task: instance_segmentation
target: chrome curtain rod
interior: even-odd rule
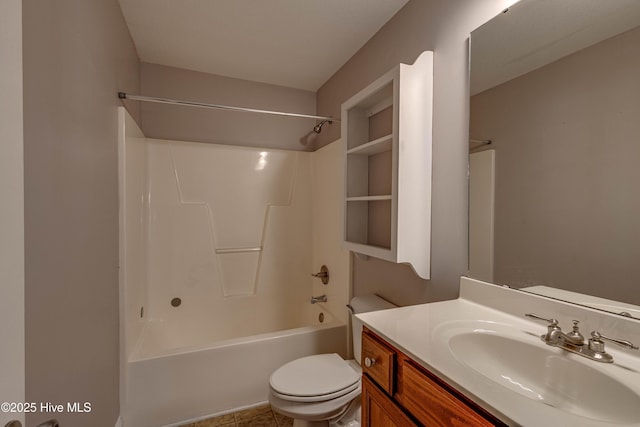
[[[118,97],[121,99],[126,99],[146,102],[150,102],[188,106],[213,109],[218,109],[232,111],[248,112],[283,116],[309,118],[322,120],[335,121],[339,121],[341,120],[331,117],[319,116],[285,112],[274,111],[240,107],[215,104],[211,104],[198,102],[176,100],[172,99],[128,94],[124,92],[118,92]]]
[[[469,152],[472,153],[481,148],[485,146],[493,144],[491,139],[487,139],[483,140],[479,139],[469,138],[469,142],[472,144],[479,144],[474,147],[469,146]]]
[[[477,143],[483,145],[488,145],[492,143],[492,140],[490,139],[483,140],[470,138],[469,141],[469,142],[473,143]]]

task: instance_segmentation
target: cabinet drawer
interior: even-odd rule
[[[394,393],[393,381],[395,370],[395,351],[381,342],[371,335],[365,332],[362,336],[362,356],[361,365],[364,373],[368,375],[384,390],[390,395]]]
[[[395,398],[421,423],[428,426],[460,426],[464,425],[483,426],[493,426],[494,424],[476,412],[426,375],[407,360],[403,360],[399,369],[399,391]]]

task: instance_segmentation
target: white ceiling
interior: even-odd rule
[[[323,84],[386,23],[409,0],[120,0],[121,7],[141,61],[249,80],[315,91]]]

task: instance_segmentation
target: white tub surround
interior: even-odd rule
[[[335,190],[342,188],[344,172],[342,162],[342,145],[340,139],[312,153],[312,187],[311,191],[313,195],[312,223],[313,237],[313,261],[314,273],[318,271],[324,263],[328,266],[330,274],[330,281],[328,285],[324,285],[320,279],[313,279],[313,295],[327,294],[328,302],[321,304],[344,324],[348,324],[349,320],[348,311],[344,309],[346,303],[351,297],[351,290],[349,285],[351,276],[349,252],[342,247],[342,192]]]
[[[143,427],[178,423],[244,408],[267,400],[269,373],[288,361],[321,352],[347,354],[348,252],[340,249],[338,212],[325,218],[325,213],[340,202],[334,198],[323,204],[326,194],[338,194],[342,179],[340,166],[339,143],[325,147],[317,157],[315,153],[147,139],[124,109],[120,108],[119,170],[120,189],[121,406],[124,426]],[[325,286],[309,275],[326,263],[331,270],[331,283]],[[311,295],[328,294],[329,302],[310,305]],[[323,178],[327,175],[338,175],[330,182]]]
[[[125,110],[121,109],[120,171],[121,215],[121,275],[126,355],[131,357],[146,326],[160,322],[175,324],[174,331],[203,321],[222,331],[209,333],[209,340],[225,339],[295,328],[309,324],[306,307],[312,295],[326,294],[331,298],[322,307],[346,323],[347,318],[344,306],[348,301],[348,252],[340,248],[339,213],[329,214],[328,210],[339,206],[338,191],[341,182],[339,142],[323,148],[318,154],[311,153],[149,139],[145,137]],[[332,272],[329,286],[320,285],[310,276],[326,263]],[[259,331],[254,328],[254,323],[260,323]],[[243,313],[252,313],[251,320]]]
[[[168,302],[178,296],[188,305],[199,304],[204,300],[219,300],[227,298],[274,294],[283,295],[301,293],[299,286],[286,292],[277,288],[293,283],[310,283],[311,247],[310,157],[308,153],[235,147],[219,145],[147,139],[149,154],[149,281],[152,285],[150,308],[152,317],[163,317],[176,311]],[[177,310],[184,311],[185,305]]]
[[[640,352],[621,348],[611,343],[606,343],[606,351],[614,356],[614,363],[600,363],[543,343],[539,336],[547,332],[547,323],[525,319],[525,313],[534,313],[544,317],[556,318],[565,332],[571,331],[572,319],[580,319],[580,328],[586,339],[595,330],[612,337],[640,343],[640,325],[639,321],[462,277],[460,297],[455,300],[407,307],[358,315],[365,325],[466,396],[509,425],[535,426],[548,425],[605,427],[613,424],[623,426],[640,426]],[[541,361],[537,373],[535,365]]]
[[[275,303],[260,305],[254,303],[255,299],[243,299],[238,302],[250,304],[234,304],[235,300],[227,305],[219,305],[211,308],[215,312],[207,316],[195,312],[193,319],[185,318],[168,321],[159,320],[147,322],[142,334],[129,358],[129,362],[143,361],[171,355],[175,355],[244,343],[253,339],[262,339],[278,337],[289,334],[293,331],[300,332],[339,327],[346,327],[346,324],[338,320],[318,304],[312,305],[308,304],[290,308],[290,316],[282,315],[279,320],[276,312],[284,310]],[[252,318],[256,319],[265,318],[264,322],[248,322],[233,315],[234,311],[253,313]],[[347,347],[341,344],[335,351]],[[221,317],[229,320],[223,322],[219,321]],[[323,321],[318,321],[321,316]]]

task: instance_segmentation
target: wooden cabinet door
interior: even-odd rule
[[[416,427],[416,424],[387,396],[365,375],[362,380],[363,384],[362,395],[362,427]]]
[[[395,396],[399,403],[421,423],[430,427],[470,426],[479,427],[486,427],[495,426],[492,422],[486,419],[465,403],[450,393],[414,366],[412,362],[402,358],[399,370],[399,391]]]

